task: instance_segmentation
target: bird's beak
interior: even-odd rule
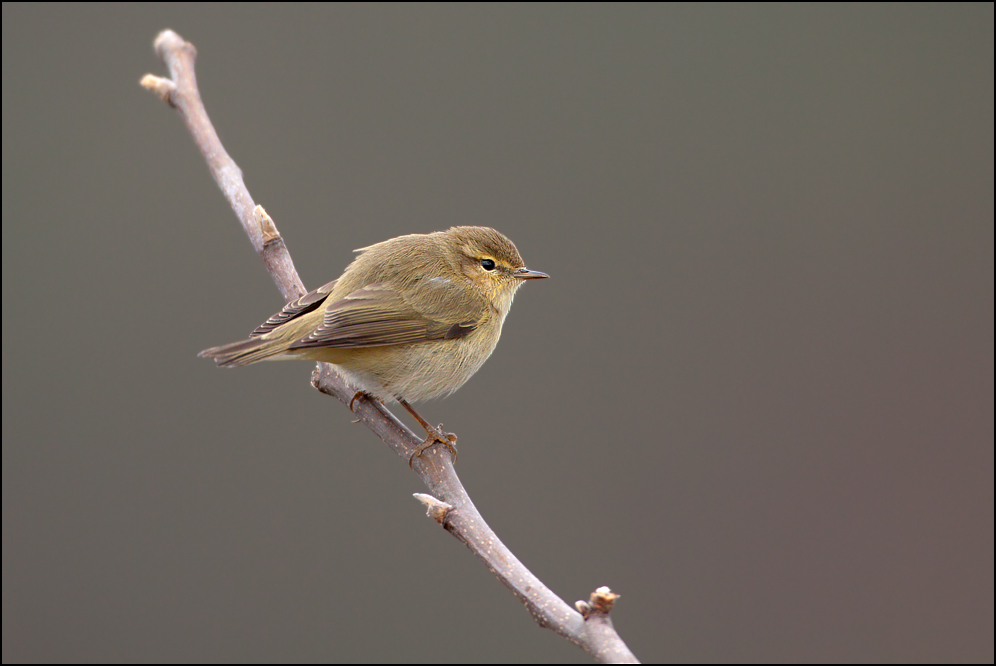
[[[518,268],[513,273],[513,277],[523,280],[530,279],[534,279],[549,278],[550,276],[544,273],[524,268]]]

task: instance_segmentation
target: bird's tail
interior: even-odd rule
[[[210,348],[199,353],[198,357],[206,357],[214,359],[219,366],[226,367],[244,366],[265,360],[274,359],[288,350],[289,342],[257,337],[246,340]]]

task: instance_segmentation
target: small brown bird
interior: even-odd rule
[[[214,358],[220,366],[242,366],[265,360],[308,360],[334,363],[352,385],[386,403],[397,399],[419,422],[429,434],[412,459],[438,440],[453,449],[456,436],[429,425],[408,403],[449,394],[459,388],[478,370],[494,350],[514,296],[524,280],[550,277],[543,273],[527,269],[512,241],[491,228],[463,226],[440,232],[400,236],[356,251],[361,254],[348,266],[341,277],[288,304],[251,333],[249,339],[204,350],[199,356]]]

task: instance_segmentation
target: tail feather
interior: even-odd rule
[[[253,338],[246,340],[210,348],[199,353],[198,357],[208,357],[214,359],[219,366],[226,367],[244,366],[279,356],[286,351],[287,345],[278,341],[261,338]]]

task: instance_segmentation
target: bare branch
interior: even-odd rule
[[[608,588],[598,588],[589,602],[579,602],[580,614],[551,591],[520,562],[485,523],[456,475],[449,452],[443,447],[434,447],[415,459],[414,468],[433,494],[417,496],[428,508],[428,514],[475,553],[486,565],[524,604],[539,625],[552,630],[579,646],[603,663],[637,663],[636,658],[615,632],[608,614],[616,597]],[[306,293],[284,242],[273,221],[260,206],[255,205],[243,182],[241,171],[224,149],[205,110],[197,88],[194,67],[196,49],[170,29],[159,34],[154,43],[156,51],[169,70],[170,79],[147,74],[140,83],[179,111],[218,184],[285,300],[291,301]],[[328,363],[319,363],[312,376],[312,383],[319,391],[335,397],[351,408],[369,428],[407,462],[422,441],[378,401],[357,394]]]
[[[170,71],[170,80],[146,74],[140,84],[153,91],[179,112],[207,163],[212,175],[236,214],[255,249],[259,253],[285,301],[295,300],[306,292],[282,240],[277,249],[269,249],[260,223],[255,213],[255,205],[243,181],[241,170],[226,152],[204,108],[196,83],[194,63],[197,50],[172,30],[164,30],[155,40],[154,49]],[[272,236],[280,237],[271,220]]]

